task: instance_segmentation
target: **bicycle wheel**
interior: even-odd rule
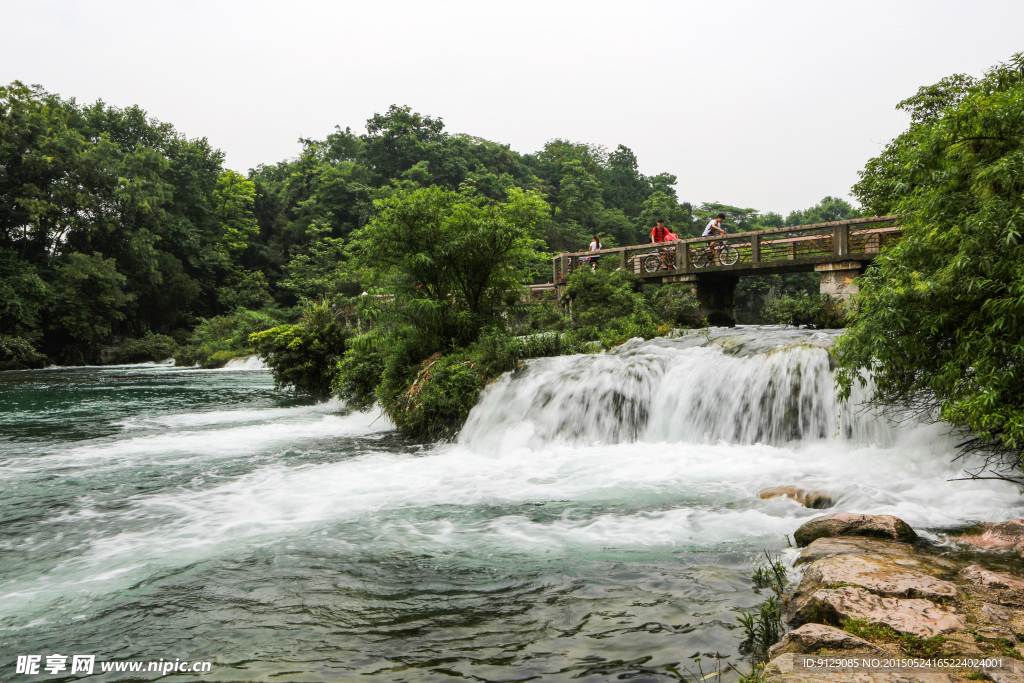
[[[658,254],[649,254],[644,258],[642,263],[644,271],[648,273],[652,273],[658,270],[660,266],[660,260]]]
[[[703,268],[709,265],[710,261],[710,255],[708,250],[702,249],[695,254],[691,262],[694,268]]]
[[[735,264],[739,258],[739,254],[737,249],[730,245],[724,245],[719,252],[719,261],[724,266],[730,266]]]

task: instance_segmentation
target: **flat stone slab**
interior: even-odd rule
[[[765,682],[770,683],[967,683],[967,680],[955,674],[943,671],[914,671],[910,672],[872,671],[847,672],[822,670],[810,671],[806,669],[794,670],[794,658],[805,656],[801,654],[785,653],[770,661],[765,670]]]
[[[946,558],[924,554],[909,544],[897,543],[861,537],[840,537],[836,538],[819,538],[801,550],[794,564],[799,565],[830,556],[851,554],[861,556],[871,556],[883,559],[901,567],[927,573],[935,573],[952,575],[956,570],[957,566],[954,562]]]
[[[862,620],[870,623],[887,625],[898,631],[926,638],[967,628],[965,620],[960,616],[925,599],[904,599],[878,596],[861,588],[844,587],[833,589],[820,589],[813,592],[797,605],[787,620],[792,626],[820,620],[824,616],[839,620],[848,618]]]
[[[882,648],[854,635],[840,629],[821,624],[807,623],[785,634],[782,640],[771,647],[769,651],[769,656],[772,660],[779,655],[787,652],[803,654],[810,654],[826,648],[831,651],[859,651],[867,653],[874,653],[881,652]]]
[[[940,599],[955,599],[959,594],[959,589],[954,583],[942,580],[912,568],[907,568],[885,556],[865,556],[850,554],[827,556],[814,562],[808,568],[800,585],[799,593],[819,588],[838,587],[844,585],[859,586],[881,596],[890,597]]]
[[[794,532],[794,538],[798,547],[805,547],[818,538],[844,536],[863,536],[879,538],[894,541],[906,542],[915,540],[917,536],[911,527],[898,518],[890,515],[869,515],[849,513],[838,513],[815,518],[805,523]]]
[[[1018,577],[1008,573],[1004,573],[987,570],[979,565],[975,564],[964,568],[960,573],[960,576],[977,584],[991,588],[1004,589],[1011,589],[1019,591],[1024,591],[1024,578]]]

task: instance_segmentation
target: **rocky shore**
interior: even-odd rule
[[[802,578],[783,610],[783,621],[791,630],[770,649],[764,680],[774,682],[948,682],[990,680],[1000,683],[1024,683],[1024,520],[984,525],[975,533],[946,539],[952,543],[938,544],[920,539],[913,529],[896,517],[834,513],[808,521],[793,535],[801,552],[795,564]],[[923,660],[939,660],[936,666],[922,666]]]

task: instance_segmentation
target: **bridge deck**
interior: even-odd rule
[[[901,230],[895,223],[900,216],[889,215],[807,225],[713,237],[699,237],[655,245],[648,244],[560,254],[553,259],[553,283],[560,286],[579,265],[589,266],[591,257],[598,257],[599,267],[627,268],[642,278],[666,281],[691,280],[698,274],[713,273],[744,275],[810,271],[823,264],[850,262],[868,262],[874,259],[883,245],[899,237]],[[702,267],[700,256],[713,243],[727,244],[735,249],[738,257],[735,263],[724,266],[717,258]]]

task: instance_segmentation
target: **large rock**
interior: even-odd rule
[[[871,556],[883,559],[901,567],[926,573],[952,577],[956,573],[958,565],[951,559],[921,552],[912,545],[878,540],[862,537],[840,537],[836,538],[819,538],[801,550],[795,562],[797,566],[818,560],[824,557],[839,555]]]
[[[1014,519],[1005,522],[992,524],[982,524],[986,531],[979,535],[956,537],[956,541],[984,549],[993,550],[1002,550],[1011,549],[1024,556],[1024,519]]]
[[[822,669],[813,670],[794,667],[794,658],[805,656],[800,654],[785,653],[770,661],[764,671],[766,683],[966,683],[966,679],[948,671],[923,669],[911,671],[905,670],[898,672],[887,670],[876,670],[851,672],[847,671],[830,671]]]
[[[991,571],[985,569],[979,565],[973,564],[960,571],[960,576],[979,585],[991,588],[1002,589],[1011,589],[1019,591],[1024,591],[1024,579],[1015,576],[1011,574]]]
[[[776,486],[763,489],[759,494],[760,499],[769,499],[779,497],[787,497],[806,507],[814,509],[825,509],[833,506],[834,502],[831,496],[825,493],[817,491],[810,491],[793,486]]]
[[[845,554],[826,557],[813,562],[805,573],[797,593],[808,593],[819,588],[832,588],[842,586],[853,586],[866,589],[876,594],[887,597],[918,598],[949,600],[957,598],[960,593],[956,585],[917,570],[903,567],[885,556],[864,556]]]
[[[843,587],[835,589],[820,589],[805,597],[786,618],[791,625],[802,625],[809,622],[822,621],[838,622],[848,618],[862,620],[870,623],[887,625],[898,631],[926,638],[941,634],[966,629],[966,623],[962,617],[937,605],[929,600],[881,597],[861,588]]]
[[[772,660],[779,655],[785,653],[811,654],[824,649],[835,652],[852,652],[877,653],[883,651],[880,647],[840,629],[825,625],[812,623],[807,623],[785,634],[782,641],[772,646],[769,651],[769,656]]]
[[[891,515],[869,515],[849,513],[839,513],[815,518],[802,525],[794,534],[797,546],[803,548],[818,538],[842,536],[864,536],[904,542],[912,541],[917,538],[916,533],[903,521]]]

